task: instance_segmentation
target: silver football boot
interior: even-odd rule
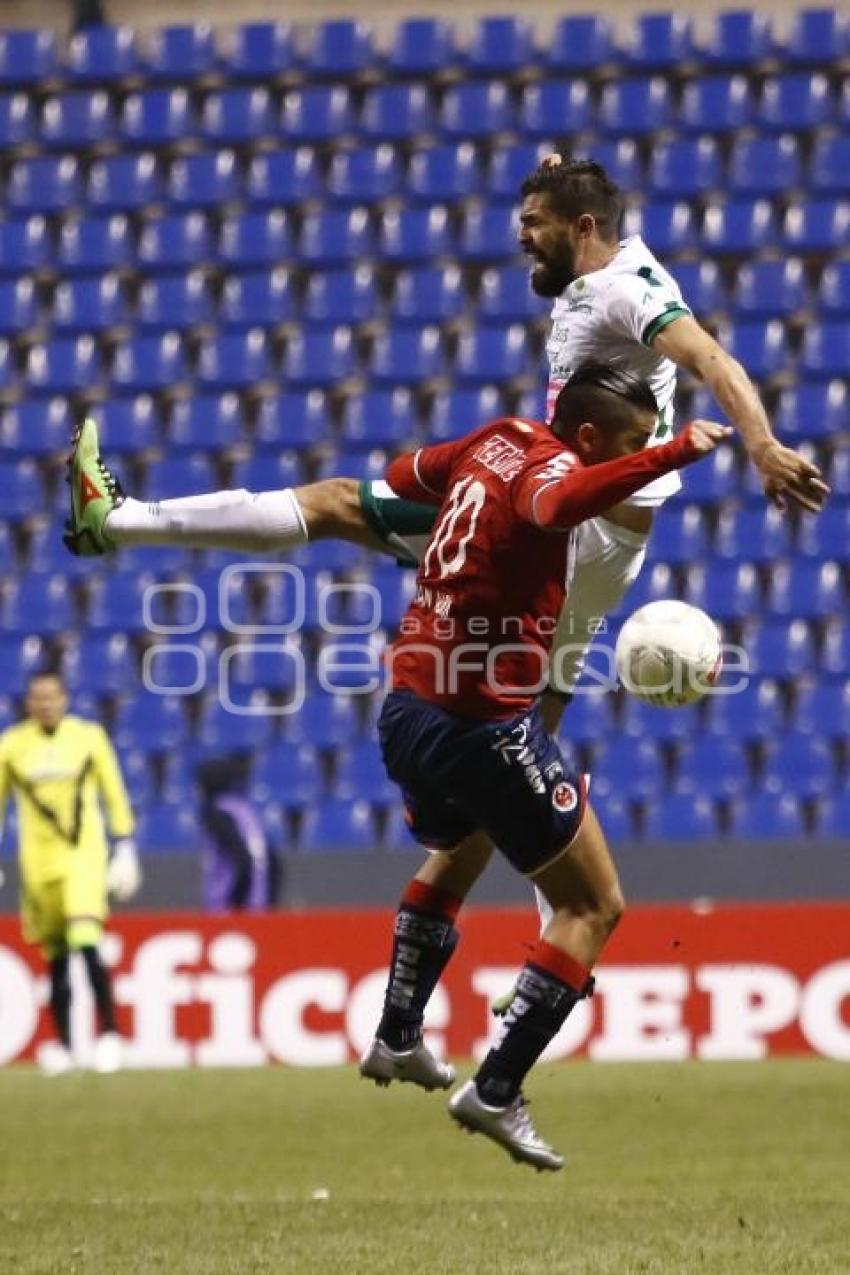
[[[474,1080],[469,1080],[449,1099],[448,1110],[453,1119],[469,1132],[482,1134],[502,1146],[515,1161],[530,1164],[539,1171],[558,1171],[564,1166],[564,1158],[539,1136],[532,1123],[526,1101],[521,1094],[507,1107],[493,1107],[484,1103],[479,1096]]]
[[[422,1041],[411,1049],[403,1051],[394,1051],[376,1036],[370,1043],[360,1060],[359,1070],[362,1077],[373,1080],[377,1085],[385,1087],[393,1081],[412,1083],[428,1091],[450,1088],[457,1076],[454,1067],[435,1058]]]

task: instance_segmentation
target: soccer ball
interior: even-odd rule
[[[639,608],[625,622],[617,640],[615,654],[618,676],[627,690],[641,700],[657,706],[676,707],[693,703],[708,693],[719,675],[722,664],[721,634],[711,618],[698,608],[677,600],[659,600]]]

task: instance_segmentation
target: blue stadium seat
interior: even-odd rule
[[[823,65],[837,62],[850,51],[850,41],[846,16],[838,12],[836,8],[823,8],[805,9],[797,12],[783,50],[783,59],[791,64]]]
[[[478,194],[480,183],[475,147],[470,141],[456,144],[438,145],[416,150],[412,157],[406,186],[411,196],[425,203],[457,201]],[[379,155],[382,147],[374,154]]]
[[[88,635],[64,650],[63,672],[71,690],[81,689],[98,694],[116,694],[125,690],[137,678],[137,665],[127,635],[122,633]],[[139,804],[134,791],[134,803]]]
[[[386,447],[395,448],[407,443],[416,432],[416,414],[411,389],[404,387],[375,390],[352,396],[346,402],[343,410],[340,439],[347,447],[360,448]]]
[[[453,28],[447,23],[437,18],[424,17],[405,19],[393,25],[392,42],[387,54],[387,67],[394,75],[405,76],[433,75],[443,72],[455,59]]]
[[[595,139],[590,143],[578,143],[573,156],[578,159],[590,159],[600,164],[615,183],[625,189],[642,188],[645,183],[644,169],[640,151],[636,142],[628,138]]]
[[[293,46],[293,33],[290,24],[279,22],[255,22],[241,25],[234,30],[222,56],[227,77],[233,79],[241,79],[265,83],[294,68],[296,58]]]
[[[529,345],[527,328],[522,324],[512,324],[508,326],[473,329],[461,336],[458,346],[455,368],[455,378],[458,385],[469,384],[485,384],[492,380],[495,368],[500,380],[508,380],[528,372],[534,365]]]
[[[160,202],[163,198],[163,187],[157,168],[156,156],[149,151],[138,155],[128,154],[112,156],[95,163],[90,170],[87,188],[87,201],[93,211],[108,213],[139,210],[146,205]]]
[[[154,804],[157,799],[157,791],[153,774],[146,755],[140,751],[130,750],[119,753],[119,761],[124,779],[132,798],[135,809],[143,810]]]
[[[0,145],[6,150],[32,142],[36,130],[35,113],[31,99],[24,93],[0,94]]]
[[[713,204],[706,209],[701,241],[709,250],[732,254],[754,254],[763,249],[772,246],[777,236],[773,211],[770,203],[765,200],[731,200],[723,203]]]
[[[390,312],[392,320],[417,324],[446,322],[460,317],[464,312],[466,300],[463,275],[458,266],[447,266],[443,268],[424,267],[400,271],[395,277]]]
[[[822,513],[815,518],[805,518],[801,523],[798,534],[797,554],[818,560],[831,558],[844,562],[850,561],[850,506],[842,502],[838,504],[828,504]],[[837,384],[846,394],[846,385],[842,382]],[[822,387],[804,386],[800,390]]]
[[[636,19],[631,38],[626,51],[627,63],[630,70],[651,71],[678,68],[681,63],[691,60],[695,54],[690,18],[684,14],[671,14],[651,13],[640,16]]]
[[[140,814],[137,838],[143,853],[181,853],[198,852],[200,837],[195,812],[184,802],[174,803],[158,802],[144,808]]]
[[[249,389],[259,381],[270,378],[273,373],[267,334],[260,328],[252,328],[246,331],[230,332],[206,338],[200,343],[195,378],[199,387],[208,392]]]
[[[347,87],[341,86],[317,86],[313,85],[288,92],[284,100],[280,128],[283,136],[296,143],[330,142],[354,130],[355,124],[353,109]]]
[[[127,299],[120,277],[116,274],[107,273],[97,276],[66,280],[58,285],[53,297],[52,310],[53,325],[56,330],[66,332],[101,332],[128,321],[129,311]]]
[[[3,508],[5,517],[14,518],[29,515],[43,503],[44,495],[39,477],[39,472],[34,462],[28,459],[12,462],[0,461],[0,504]]]
[[[198,265],[210,259],[213,253],[213,248],[209,225],[205,214],[198,212],[184,212],[159,216],[146,222],[141,229],[138,246],[138,261],[149,270],[171,271]]]
[[[816,562],[802,560],[790,563],[775,563],[771,569],[768,593],[768,605],[772,614],[781,616],[817,619],[840,615],[847,606],[840,565],[834,561]]]
[[[696,262],[682,262],[676,264],[676,279],[686,302],[697,315],[705,315],[724,309],[727,304],[722,276],[716,262],[709,260],[703,260]]]
[[[774,794],[793,793],[799,798],[810,798],[828,795],[836,786],[836,767],[832,749],[825,739],[806,734],[790,731],[764,743],[763,774],[762,781],[765,791]]]
[[[302,459],[297,450],[280,450],[280,444],[274,455],[261,455],[255,454],[237,462],[233,471],[233,481],[235,485],[252,491],[276,489],[296,485],[302,481]],[[287,435],[281,441],[287,449],[291,448],[291,440]]]
[[[766,13],[741,10],[718,13],[714,19],[712,33],[706,46],[701,52],[702,60],[710,65],[749,68],[771,56],[775,50],[770,17]]]
[[[387,263],[396,266],[426,263],[432,258],[446,254],[450,247],[448,216],[446,208],[440,204],[429,208],[405,208],[388,211],[381,219],[379,231],[378,256]]]
[[[292,254],[290,224],[285,213],[280,208],[265,212],[236,214],[225,217],[221,225],[218,244],[218,258],[226,266],[236,269],[278,265]]]
[[[741,317],[749,318],[787,317],[805,308],[808,301],[808,289],[804,264],[798,257],[775,259],[743,264],[737,274],[735,293],[735,306]]]
[[[430,442],[439,442],[454,439],[501,415],[504,409],[500,389],[492,384],[440,390],[433,397],[427,423],[426,436]]]
[[[519,249],[517,239],[518,224],[516,207],[476,203],[466,209],[457,244],[457,252],[462,260],[471,262],[500,260],[517,256]]]
[[[380,85],[367,91],[360,120],[360,130],[365,139],[386,140],[420,139],[421,135],[433,132],[435,125],[434,114],[427,85],[422,83]]]
[[[47,266],[51,259],[51,249],[47,223],[43,215],[34,215],[29,217],[0,222],[0,275],[18,275],[28,270],[37,270]]]
[[[120,132],[123,139],[135,145],[158,148],[184,141],[193,135],[194,127],[188,90],[182,87],[148,89],[130,94],[124,102],[120,120]]]
[[[376,339],[372,354],[370,369],[370,378],[376,385],[411,385],[441,375],[444,370],[444,352],[439,327],[432,325],[419,328],[408,327],[383,331]]]
[[[794,729],[799,733],[806,733],[822,738],[830,737],[844,739],[850,735],[850,681],[838,686],[824,681],[814,681],[795,688],[795,702],[792,718]]]
[[[30,276],[24,275],[16,279],[0,280],[0,335],[13,337],[18,336],[38,323],[40,309],[34,280]]]
[[[117,393],[134,395],[168,390],[187,378],[188,372],[182,339],[177,332],[169,332],[131,337],[116,346],[110,379],[112,388]]]
[[[734,195],[765,196],[778,195],[801,184],[802,176],[802,162],[797,138],[793,134],[785,133],[778,137],[757,137],[741,139],[735,142],[730,158],[729,171],[729,189]]]
[[[135,34],[131,27],[104,25],[88,27],[73,34],[68,44],[65,57],[65,70],[71,80],[78,83],[99,83],[114,82],[131,77],[139,72],[135,46]]]
[[[41,126],[41,139],[47,146],[60,149],[70,149],[83,148],[109,141],[114,133],[114,123],[110,98],[104,90],[65,93],[47,99],[43,108]]]
[[[254,444],[256,449],[278,452],[282,448],[310,448],[327,440],[330,426],[330,408],[324,390],[313,389],[309,390],[294,390],[268,398],[261,399],[254,432]]]
[[[761,592],[757,571],[753,564],[746,562],[719,562],[709,559],[703,564],[691,566],[687,574],[685,599],[690,603],[701,608],[721,621],[744,619],[760,610]]]
[[[845,322],[830,321],[819,324],[813,324],[807,327],[804,333],[800,370],[804,376],[824,379],[833,377],[846,378],[850,373],[850,329]]]
[[[613,794],[606,799],[604,809],[601,813],[601,821],[606,837],[611,845],[618,847],[636,841],[636,830],[634,812],[634,803]]]
[[[91,389],[98,383],[101,375],[100,359],[96,343],[92,336],[85,335],[71,338],[60,337],[30,347],[27,357],[26,376],[28,391],[34,394],[70,394]]]
[[[603,810],[610,795],[619,795],[627,799],[640,799],[648,793],[663,790],[665,786],[664,768],[660,751],[652,741],[616,737],[598,740],[595,747],[592,768],[592,793],[599,798]],[[569,737],[569,725],[570,708],[565,715],[566,730]]]
[[[13,347],[8,340],[0,340],[0,390],[10,390],[15,388],[17,380],[17,370],[15,364]]]
[[[790,526],[786,515],[768,504],[738,506],[729,504],[720,509],[714,542],[714,553],[716,557],[735,562],[748,562],[768,565],[788,554],[791,546]]]
[[[514,17],[485,17],[478,21],[464,59],[466,66],[476,75],[508,76],[522,71],[534,61],[533,29],[523,19]]]
[[[356,76],[370,69],[374,57],[371,28],[358,20],[338,19],[317,24],[313,31],[312,39],[303,57],[308,76],[312,78],[327,76]]]
[[[641,234],[662,257],[692,247],[695,241],[695,236],[692,204],[686,201],[677,201],[633,206],[627,210],[625,221],[626,234]]]
[[[27,573],[7,583],[2,606],[2,628],[12,633],[30,633],[42,636],[63,634],[73,628],[75,623],[75,611],[68,581],[64,574],[43,576]]]
[[[761,680],[748,680],[744,686],[733,693],[714,693],[707,698],[707,738],[716,739],[728,737],[734,740],[758,740],[771,737],[783,728],[784,714],[783,697],[776,681],[765,678]],[[729,691],[734,687],[736,673],[732,681],[721,679],[720,688]],[[744,641],[744,649],[751,655],[749,643]]]
[[[269,91],[263,87],[237,87],[223,89],[206,97],[201,113],[200,134],[208,142],[215,145],[238,145],[253,142],[258,139],[272,135],[276,130]]]
[[[209,491],[213,485],[213,472],[209,456],[199,453],[193,453],[188,455],[174,456],[161,456],[147,464],[144,478],[139,487],[139,496],[148,499],[167,499]]]
[[[280,801],[284,806],[296,809],[312,805],[320,800],[324,786],[321,762],[316,749],[309,743],[298,745],[278,744],[262,750],[256,757],[253,774],[253,791],[255,796],[263,805],[269,801]]]
[[[782,620],[766,620],[762,622],[754,620],[744,626],[741,643],[749,656],[752,675],[761,678],[795,678],[810,670],[814,659],[814,646],[809,625],[803,620],[793,620],[789,623]]]
[[[730,835],[744,840],[799,839],[804,835],[804,827],[798,799],[790,794],[779,795],[762,791],[732,804]]]
[[[334,749],[348,745],[362,733],[358,729],[356,709],[360,697],[320,692],[308,694],[298,715],[285,720],[285,728],[288,738],[310,743],[318,749]]]
[[[531,388],[521,391],[517,399],[514,414],[522,418],[543,422],[547,422],[546,387],[539,383]]]
[[[66,449],[73,430],[71,416],[67,400],[58,397],[50,400],[34,399],[25,399],[4,411],[0,428],[0,439],[4,452],[35,456],[56,456]]]
[[[657,559],[670,564],[686,564],[699,563],[707,554],[709,541],[707,516],[699,505],[685,505],[665,510],[664,531],[663,541],[660,539],[652,544],[650,551],[651,559]]]
[[[357,366],[351,328],[341,325],[330,329],[313,331],[308,338],[303,332],[296,332],[288,341],[281,369],[282,378],[287,387],[305,388],[313,386],[331,386],[355,374]]]
[[[351,268],[310,273],[303,302],[303,316],[306,324],[363,323],[376,319],[380,311],[380,300],[378,283],[374,267],[364,263]]]
[[[612,613],[615,616],[624,617],[633,610],[649,602],[669,597],[679,593],[672,571],[668,564],[656,562],[646,567],[641,573]]]
[[[553,141],[536,143],[524,142],[495,145],[491,150],[487,166],[485,184],[488,195],[500,200],[513,201],[517,199],[522,184],[550,151]]]
[[[641,738],[645,737],[663,743],[671,744],[693,737],[694,727],[693,714],[650,705],[630,696],[626,696],[620,730],[631,737]],[[608,668],[607,659],[601,667]]]
[[[828,623],[825,627],[820,665],[820,669],[827,677],[840,679],[842,683],[846,680],[847,670],[850,665],[850,625],[837,621]]]
[[[351,264],[361,258],[373,255],[374,241],[367,207],[358,206],[352,209],[326,209],[307,212],[302,219],[298,248],[298,257],[307,267],[330,267]]]
[[[151,80],[180,83],[195,80],[207,75],[215,69],[216,55],[212,28],[204,23],[154,28],[148,36],[141,56],[145,69],[146,77]]]
[[[350,801],[331,797],[320,804],[319,808],[306,811],[301,827],[298,844],[301,851],[307,853],[337,852],[346,850],[363,851],[375,849],[378,841],[374,827],[370,806],[364,801]]]
[[[850,497],[850,452],[845,448],[840,448],[834,451],[825,468],[827,479],[834,497]]]
[[[133,259],[133,246],[127,217],[121,213],[106,217],[97,217],[68,220],[63,222],[60,230],[58,248],[58,263],[63,273],[72,274],[97,273],[129,265]],[[28,261],[21,266],[30,266]]]
[[[604,132],[624,135],[630,137],[647,134],[666,127],[672,122],[673,112],[670,89],[666,80],[658,75],[653,77],[616,80],[605,86],[602,92],[599,110],[599,122]]]
[[[850,136],[843,134],[817,135],[811,159],[808,176],[809,185],[814,194],[846,194],[850,189]]]
[[[293,320],[297,314],[294,286],[290,271],[285,267],[279,267],[268,272],[253,272],[231,275],[226,279],[221,298],[220,321],[224,327],[237,329],[256,326],[272,328]]]
[[[328,174],[326,195],[329,199],[342,204],[351,204],[375,202],[401,193],[403,186],[402,166],[396,148],[387,143],[376,146],[360,147],[350,150],[337,150],[332,157]]]
[[[23,685],[29,672],[40,666],[43,657],[44,645],[37,635],[25,636],[14,634],[0,634],[0,683],[6,688],[18,688]]]
[[[175,159],[169,170],[167,186],[168,202],[177,209],[205,208],[217,208],[222,204],[238,199],[242,191],[234,152],[229,149],[212,152],[203,152]]]
[[[748,82],[743,75],[727,76],[706,76],[693,80],[685,86],[678,118],[679,125],[687,131],[701,133],[713,133],[736,132],[750,123],[753,110],[751,94]]]
[[[381,606],[380,619],[382,627],[391,629],[395,628],[410,605],[416,590],[415,572],[408,570],[403,570],[394,564],[386,566],[379,566],[372,571],[370,579],[372,585],[380,592]]]
[[[243,714],[232,711],[215,696],[204,703],[197,725],[194,748],[199,755],[213,755],[225,752],[254,750],[263,746],[271,734],[272,716],[261,713]],[[230,690],[233,704],[241,706],[250,702],[250,697],[241,695],[234,686]]]
[[[818,803],[815,833],[818,837],[843,840],[845,844],[850,833],[850,793],[844,793]]]
[[[828,77],[821,72],[788,74],[771,77],[765,81],[758,107],[758,121],[761,126],[778,131],[793,130],[797,132],[814,128],[829,122],[833,114]]]
[[[154,332],[186,328],[210,322],[214,319],[215,311],[209,284],[204,272],[200,270],[191,270],[185,274],[164,275],[146,279],[139,292],[136,323],[140,332]]]
[[[709,190],[721,188],[724,183],[722,158],[715,137],[698,137],[661,141],[653,147],[649,172],[649,182],[654,192],[662,198],[673,199],[702,195]]]
[[[581,72],[594,73],[602,66],[615,60],[616,56],[611,29],[606,17],[580,15],[562,18],[558,20],[551,38],[543,52],[543,60],[548,70],[571,73]]]
[[[100,404],[96,413],[100,436],[107,453],[132,454],[151,449],[159,443],[159,421],[153,398],[147,394],[136,397],[109,399]]]
[[[671,790],[679,794],[705,794],[713,798],[727,798],[749,792],[752,783],[751,772],[743,742],[737,736],[704,734],[679,744],[676,765],[676,774]]]
[[[399,801],[399,789],[388,777],[376,740],[365,740],[359,744],[341,750],[337,755],[334,791],[337,798],[349,801],[362,800],[374,806],[391,806]]]
[[[176,403],[166,431],[169,452],[196,451],[205,450],[216,451],[234,446],[243,437],[242,416],[238,396],[232,392],[220,393],[197,393]]]
[[[382,842],[384,848],[392,852],[402,854],[421,854],[422,847],[413,836],[405,818],[405,811],[398,806],[389,812],[385,824]]]
[[[183,745],[188,737],[182,701],[178,696],[163,696],[141,691],[118,705],[113,730],[113,742],[118,749],[138,748],[148,753],[166,753]],[[122,577],[112,577],[116,580]]]
[[[448,88],[443,98],[439,114],[439,128],[444,135],[461,140],[469,138],[489,138],[493,135],[514,128],[513,106],[507,85],[501,79],[487,81],[462,83]]]
[[[478,321],[503,323],[517,321],[530,321],[542,319],[546,313],[545,303],[535,294],[529,285],[528,269],[522,266],[490,267],[482,275],[475,311]]]
[[[786,211],[783,229],[783,238],[791,250],[807,253],[832,253],[838,248],[850,244],[850,208],[845,201],[823,200],[814,200],[799,204],[793,204]]]
[[[519,126],[524,136],[531,138],[547,139],[557,139],[590,127],[593,119],[592,100],[587,82],[582,80],[567,81],[557,80],[544,80],[537,84],[528,84],[523,90],[519,113]],[[512,191],[512,197],[516,199],[516,191]]]
[[[578,689],[562,718],[559,733],[561,739],[573,745],[589,745],[596,744],[609,738],[614,728],[614,718],[613,714],[614,696],[590,687],[586,684],[579,683]]]
[[[717,840],[719,829],[715,803],[705,794],[691,794],[669,793],[647,803],[645,813],[644,840],[651,842],[704,842]]]
[[[283,205],[296,205],[320,195],[323,190],[315,151],[306,145],[290,149],[257,154],[251,160],[248,172],[246,190],[251,205],[258,208],[266,207],[277,208]]]
[[[826,266],[820,279],[817,297],[818,308],[830,318],[850,315],[850,261],[837,261]]]
[[[29,86],[41,84],[50,79],[57,65],[57,43],[55,31],[46,29],[35,30],[11,29],[0,32],[0,86]]]
[[[721,328],[719,338],[725,349],[743,364],[754,379],[763,379],[784,370],[787,366],[788,356],[785,327],[779,320],[745,321]]]

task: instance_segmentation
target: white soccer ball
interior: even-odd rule
[[[615,653],[618,676],[628,691],[647,703],[667,707],[677,707],[696,702],[711,690],[722,668],[722,638],[714,621],[699,608],[677,600],[662,600],[650,603],[638,609],[627,619],[618,637]]]

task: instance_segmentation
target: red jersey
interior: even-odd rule
[[[491,422],[460,440],[422,449],[392,461],[386,479],[398,497],[441,506],[417,575],[417,593],[400,625],[400,634],[390,651],[393,689],[407,689],[457,715],[492,720],[506,719],[526,710],[547,684],[548,656],[566,592],[570,553],[570,529],[586,519],[602,513],[660,475],[697,459],[687,428],[673,442],[588,468],[544,424],[509,417]]]

